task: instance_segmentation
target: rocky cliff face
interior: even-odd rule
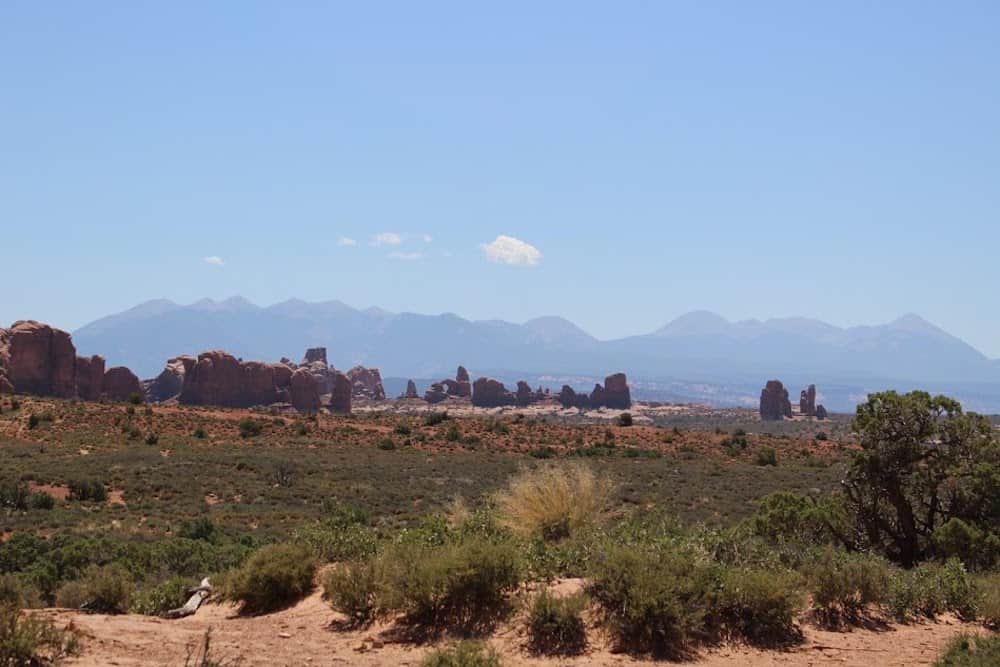
[[[816,388],[814,384],[810,384],[808,388],[800,393],[800,398],[799,402],[800,414],[807,416],[814,416],[816,412]]]
[[[770,380],[762,390],[760,398],[760,405],[759,410],[761,419],[774,421],[792,417],[792,411],[788,391],[779,380]]]
[[[76,397],[76,354],[70,335],[66,332],[32,320],[15,322],[9,329],[0,329],[0,378],[0,382],[6,390],[48,396],[67,398]]]
[[[105,370],[105,359],[97,354],[90,357],[76,357],[76,372],[77,394],[80,399],[90,401],[96,401],[101,397]]]
[[[368,368],[360,366],[355,366],[346,373],[352,384],[352,392],[354,398],[373,400],[385,400],[385,394],[381,376],[378,368]]]
[[[118,366],[109,369],[105,372],[102,383],[102,395],[112,400],[119,401],[126,401],[131,399],[133,395],[142,397],[142,390],[140,382],[136,375],[126,367]]]
[[[321,401],[319,388],[311,373],[306,368],[298,368],[290,376],[289,386],[290,400],[293,407],[299,412],[312,413],[320,411]]]
[[[514,405],[516,401],[515,395],[506,389],[502,382],[492,378],[480,377],[473,383],[472,390],[472,405],[480,407],[495,407],[509,405]]]
[[[195,357],[188,355],[182,355],[168,360],[164,369],[156,378],[145,383],[145,396],[147,401],[160,402],[176,399],[180,394],[183,387],[184,379],[187,369],[191,368],[198,361]]]
[[[631,407],[630,391],[625,373],[616,373],[606,377],[604,385],[596,384],[590,394],[577,392],[568,385],[564,385],[556,398],[564,408],[574,407],[584,409],[607,407],[611,409],[625,410]]]
[[[179,399],[182,404],[199,405],[214,405],[230,407],[249,407],[257,405],[267,405],[277,401],[277,392],[273,367],[269,364],[256,361],[244,362],[221,350],[202,352],[189,372],[185,374],[183,386]]]
[[[415,382],[411,378],[407,382],[406,390],[402,397],[406,399],[414,399],[419,398],[419,396]]]
[[[343,373],[335,371],[332,376],[332,390],[330,394],[329,408],[332,412],[346,414],[350,414],[351,410],[352,400],[353,385],[349,378]]]

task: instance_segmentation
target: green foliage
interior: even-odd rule
[[[193,436],[197,439],[204,439],[207,437],[207,433],[204,428],[198,427],[193,431]]]
[[[239,421],[238,425],[240,437],[246,439],[258,436],[263,432],[263,423],[257,420],[250,418],[244,418]]]
[[[978,606],[978,616],[987,627],[996,630],[1000,630],[1000,573],[980,578],[976,583],[976,587],[979,593]]]
[[[145,439],[145,444],[150,446],[157,445],[159,441],[159,436],[154,433],[149,433]]]
[[[243,664],[241,658],[231,659],[220,658],[213,654],[211,646],[211,629],[207,629],[204,634],[201,641],[196,645],[188,647],[187,653],[183,667],[239,667]]]
[[[142,404],[143,402],[142,396],[138,393],[134,392],[130,394],[128,401],[132,405],[136,406]]]
[[[910,570],[898,571],[892,579],[889,591],[889,610],[897,620],[907,621],[919,616],[933,618],[942,613],[951,612],[964,619],[971,620],[977,616],[980,593],[973,577],[968,574],[960,560],[952,559],[943,564],[928,562]]]
[[[307,547],[321,562],[338,562],[368,558],[375,554],[379,543],[378,535],[368,524],[370,520],[369,514],[357,507],[338,503],[327,503],[324,507],[324,515],[322,519],[296,529],[292,535],[292,540]]]
[[[404,540],[392,545],[380,556],[378,566],[378,607],[381,614],[403,613],[410,623],[435,628],[456,627],[471,631],[491,622],[506,609],[506,596],[518,587],[522,577],[522,563],[519,551],[513,544],[491,542],[478,536],[462,541],[431,545],[417,541]]]
[[[303,598],[312,588],[317,565],[312,553],[301,545],[284,543],[268,545],[253,553],[242,566],[228,574],[223,587],[223,597],[240,604],[242,614],[258,614],[272,612],[286,607]]]
[[[633,425],[634,421],[632,414],[628,412],[624,412],[617,416],[616,422],[618,426],[623,427],[629,427]]]
[[[0,484],[0,507],[21,511],[32,509],[51,510],[54,506],[55,502],[52,496],[44,492],[31,492],[23,482],[15,482],[5,481]]]
[[[432,411],[427,414],[424,419],[424,424],[427,426],[433,426],[438,425],[449,419],[447,411],[440,412]]]
[[[972,568],[985,570],[992,568],[1000,557],[1000,536],[980,530],[977,526],[957,518],[952,518],[937,528],[931,536],[936,555],[942,558],[958,558]]]
[[[735,568],[724,571],[713,610],[730,636],[742,639],[756,645],[769,646],[785,645],[801,640],[801,633],[795,623],[795,617],[802,608],[804,599],[799,587],[800,583],[792,573],[784,571],[747,568]]]
[[[139,591],[133,598],[131,608],[132,613],[155,616],[161,616],[170,610],[179,608],[185,604],[190,596],[187,591],[190,587],[190,581],[180,576],[172,576],[155,585],[147,587]]]
[[[369,623],[376,613],[377,575],[375,561],[367,560],[339,564],[331,568],[323,578],[323,599],[328,601],[334,610],[345,614],[353,625],[363,625]]]
[[[778,464],[776,451],[772,448],[763,448],[755,453],[755,463],[759,466],[777,466]]]
[[[419,667],[501,667],[502,663],[499,653],[482,642],[466,640],[447,648],[439,649],[429,652],[421,662]]]
[[[192,540],[201,540],[210,541],[216,537],[216,527],[210,518],[206,516],[202,516],[184,523],[178,532],[178,536]]]
[[[408,436],[411,434],[411,428],[407,423],[401,422],[394,427],[394,431],[397,435]]]
[[[22,614],[17,604],[0,604],[0,665],[7,667],[37,667],[56,663],[59,659],[76,651],[78,639],[74,633],[60,630],[49,620]]]
[[[104,566],[91,565],[84,571],[79,579],[64,584],[57,594],[56,601],[59,606],[82,609],[86,611],[107,614],[120,614],[128,612],[134,591],[132,576],[125,567],[117,563]]]
[[[858,406],[853,426],[859,436],[861,448],[854,454],[844,485],[853,512],[869,546],[908,567],[934,554],[932,537],[939,526],[955,518],[975,524],[981,531],[1000,525],[1000,502],[994,494],[1000,487],[1000,452],[989,420],[974,413],[964,413],[958,401],[942,396],[931,397],[927,392],[913,392],[903,395],[891,391],[869,395],[868,402]]]
[[[530,456],[537,459],[547,459],[554,458],[557,454],[556,450],[549,446],[540,446],[529,451]]]
[[[586,629],[581,614],[586,607],[588,601],[585,595],[579,594],[566,597],[555,597],[544,590],[534,597],[529,611],[527,621],[529,640],[532,651],[543,654],[554,655],[577,655],[586,647]]]
[[[598,606],[604,623],[621,649],[633,653],[675,658],[687,656],[694,642],[706,638],[710,624],[711,605],[717,578],[714,568],[689,553],[678,550],[665,550],[610,543],[592,564],[589,593]]]
[[[747,522],[752,533],[776,545],[814,545],[830,543],[839,534],[846,531],[846,517],[842,508],[832,499],[817,501],[802,495],[784,491],[780,491],[768,495],[760,500],[754,513]]]
[[[396,442],[391,438],[387,437],[380,440],[378,445],[379,449],[386,451],[391,451],[396,449]]]
[[[105,502],[107,499],[107,492],[104,483],[94,479],[74,479],[68,483],[70,499],[80,501]]]
[[[846,623],[857,623],[865,616],[870,605],[880,605],[886,601],[889,594],[890,566],[881,558],[867,554],[851,553],[826,548],[816,551],[803,568],[808,590],[812,597],[814,613],[820,622],[827,626],[838,627]]]
[[[963,634],[952,639],[934,663],[934,667],[994,667],[1000,663],[1000,635],[991,635],[987,636]]]
[[[35,414],[30,414],[28,420],[28,430],[34,429],[39,426],[41,420],[39,416]]]

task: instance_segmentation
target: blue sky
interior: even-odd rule
[[[5,3],[0,4],[0,241],[3,259],[0,322],[32,316],[70,329],[153,297],[185,302],[240,294],[263,305],[290,298],[342,300],[352,305],[520,321],[546,313],[565,316],[601,338],[648,331],[689,310],[707,308],[733,319],[804,315],[842,325],[883,322],[912,310],[1000,358],[1000,263],[1000,4],[994,2],[770,3],[725,2],[367,3]]]

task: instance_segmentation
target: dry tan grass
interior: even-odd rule
[[[595,473],[591,468],[579,463],[548,466],[534,470],[524,470],[511,478],[506,489],[497,493],[496,500],[502,523],[512,530],[524,534],[540,534],[547,539],[561,539],[581,527],[598,519],[606,505],[612,490],[612,485],[609,480]]]

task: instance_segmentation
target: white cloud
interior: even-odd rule
[[[208,256],[203,258],[203,261],[206,263],[217,266],[224,266],[224,260],[219,256]]]
[[[393,232],[382,232],[374,237],[372,242],[374,246],[389,245],[400,245],[402,242],[402,238],[400,234]]]
[[[406,260],[417,260],[422,258],[422,253],[418,252],[397,252],[399,251],[389,253],[388,257],[395,259]]]
[[[341,237],[338,241],[338,246],[356,246],[357,242],[355,239],[347,237]]]
[[[499,235],[493,242],[480,245],[490,261],[512,265],[537,265],[543,256],[537,248],[519,239],[504,235]]]
[[[423,241],[428,244],[432,242],[434,237],[429,234],[423,234],[422,237]]]

